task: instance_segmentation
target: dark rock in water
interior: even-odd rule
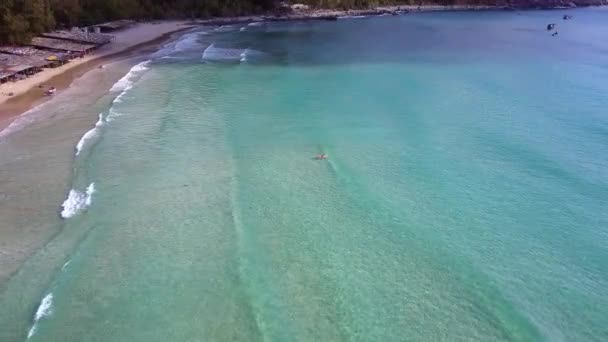
[[[334,15],[329,15],[327,16],[323,16],[318,18],[319,20],[332,21],[337,21],[338,19],[338,17]]]
[[[547,30],[550,31],[554,29],[556,25],[557,24],[552,23],[547,25]]]

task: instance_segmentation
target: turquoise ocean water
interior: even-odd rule
[[[144,59],[111,89],[97,124],[77,145],[71,191],[66,188],[62,230],[34,260],[43,260],[56,249],[65,253],[37,297],[10,301],[37,274],[26,264],[5,291],[0,317],[5,340],[72,341],[608,341],[608,10],[572,10],[573,21],[561,21],[562,11],[526,12],[434,13],[320,22],[266,24],[193,30]],[[553,38],[545,28],[548,22],[557,22],[559,35]],[[320,152],[330,156],[326,161],[313,159]]]

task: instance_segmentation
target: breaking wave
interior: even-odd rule
[[[111,122],[113,121],[118,117],[122,116],[123,114],[119,112],[117,112],[114,108],[110,108],[110,110],[108,116],[107,116],[105,121],[107,122]]]
[[[123,91],[127,90],[131,88],[133,84],[133,79],[138,76],[144,71],[150,69],[146,66],[150,63],[150,60],[139,63],[132,67],[128,73],[118,81],[114,84],[110,90],[112,92]]]
[[[241,57],[240,62],[245,62],[253,60],[259,60],[270,56],[268,54],[261,51],[256,50],[247,48],[241,53]]]
[[[101,112],[98,117],[98,120],[93,128],[86,132],[79,141],[76,146],[76,156],[78,156],[88,141],[89,141],[97,136],[99,132],[101,126],[103,126],[104,122],[103,114]]]
[[[218,62],[247,62],[254,59],[258,60],[265,57],[268,57],[269,55],[261,51],[256,50],[248,48],[244,49],[230,48],[221,48],[217,47],[213,44],[212,44],[204,50],[202,57],[203,61]]]
[[[31,337],[35,334],[37,328],[37,324],[40,319],[49,315],[52,314],[53,297],[52,293],[48,293],[42,300],[35,314],[34,319],[34,323],[28,332],[27,338],[29,339]]]
[[[71,189],[66,199],[62,205],[61,217],[65,219],[70,218],[76,215],[90,206],[92,202],[92,196],[95,192],[95,183],[91,183],[87,188],[85,192],[79,191],[80,190]]]
[[[149,60],[138,64],[131,68],[129,72],[122,78],[118,82],[114,84],[110,91],[113,92],[121,91],[121,93],[113,100],[113,104],[122,102],[122,99],[126,94],[132,88],[134,84],[135,78],[139,77],[144,72],[150,68],[146,66],[152,61]]]
[[[209,61],[215,61],[236,62],[240,61],[245,50],[241,49],[227,48],[219,48],[212,44],[206,48],[203,52],[202,59]]]
[[[359,19],[366,18],[366,16],[362,15],[347,15],[345,16],[339,16],[338,19]]]
[[[63,271],[68,267],[71,262],[71,260],[67,260],[69,261],[66,261],[63,265],[61,269]]]
[[[235,30],[235,27],[232,25],[223,25],[218,27],[213,30],[215,32],[227,32]]]
[[[194,49],[196,47],[200,46],[198,39],[201,33],[197,32],[196,33],[192,33],[184,35],[182,38],[175,43],[174,52],[178,52],[183,51]]]

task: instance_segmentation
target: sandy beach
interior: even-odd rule
[[[111,43],[82,58],[75,59],[63,66],[53,69],[47,69],[24,80],[0,85],[0,131],[7,127],[18,115],[45,101],[41,85],[54,86],[60,91],[85,72],[103,63],[102,58],[107,58],[155,41],[171,33],[199,25],[217,25],[245,23],[260,21],[291,21],[325,19],[358,16],[386,15],[410,12],[443,11],[473,11],[499,9],[495,6],[463,5],[444,6],[440,5],[401,5],[399,6],[384,6],[368,9],[352,9],[348,10],[328,9],[314,9],[296,10],[291,13],[278,16],[270,15],[213,18],[204,20],[186,21],[167,21],[148,23],[140,23],[133,27],[114,33],[115,40]]]
[[[95,66],[101,60],[157,40],[171,33],[189,28],[184,21],[165,21],[152,23],[141,23],[125,30],[114,33],[115,40],[111,43],[82,58],[75,59],[60,67],[45,70],[18,82],[11,82],[0,85],[0,130],[4,129],[17,116],[31,107],[44,101],[43,90],[37,89],[39,85],[53,85],[60,91],[71,83],[73,79]],[[66,75],[66,79],[58,79],[58,77]]]
[[[30,225],[24,221],[40,213],[50,217],[55,216],[57,198],[49,201],[49,206],[45,207],[26,194],[30,191],[19,192],[22,185],[17,185],[11,175],[25,173],[16,170],[46,170],[43,174],[34,175],[26,182],[35,182],[41,184],[36,196],[40,197],[55,192],[60,195],[66,185],[59,179],[47,182],[46,174],[62,174],[69,175],[69,167],[74,141],[90,123],[90,114],[86,110],[113,83],[131,67],[129,60],[169,39],[172,34],[190,27],[179,21],[156,23],[143,23],[115,34],[115,41],[105,46],[84,58],[76,59],[61,67],[54,69],[47,69],[25,80],[0,86],[0,133],[25,112],[52,99],[43,95],[43,90],[37,87],[42,84],[51,84],[58,88],[58,95],[52,98],[54,102],[53,107],[44,109],[51,117],[55,117],[65,107],[78,102],[83,116],[62,120],[61,126],[53,120],[46,120],[45,127],[43,135],[49,135],[49,139],[65,141],[62,148],[50,151],[38,147],[31,149],[32,145],[40,145],[40,137],[36,138],[36,129],[24,134],[27,138],[13,136],[10,142],[0,139],[3,144],[0,154],[3,161],[0,165],[0,184],[3,184],[0,195],[3,204],[0,208],[0,216],[5,219],[0,230],[0,293],[4,282],[33,252],[37,250],[57,232],[52,227],[57,223]],[[37,150],[44,151],[62,162],[32,166],[31,152]],[[18,153],[27,158],[11,158],[12,153]],[[99,69],[98,65],[108,65],[107,69]],[[59,133],[64,129],[75,133]],[[11,97],[5,95],[10,92],[16,93]],[[53,183],[59,186],[53,189]],[[118,63],[119,67],[111,66]]]

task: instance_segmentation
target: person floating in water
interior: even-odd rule
[[[318,155],[316,159],[318,160],[322,160],[327,159],[327,155],[325,154],[322,154]]]
[[[550,24],[548,24],[547,27],[547,31],[551,31],[551,30],[555,29],[556,25],[557,24],[552,23]]]

